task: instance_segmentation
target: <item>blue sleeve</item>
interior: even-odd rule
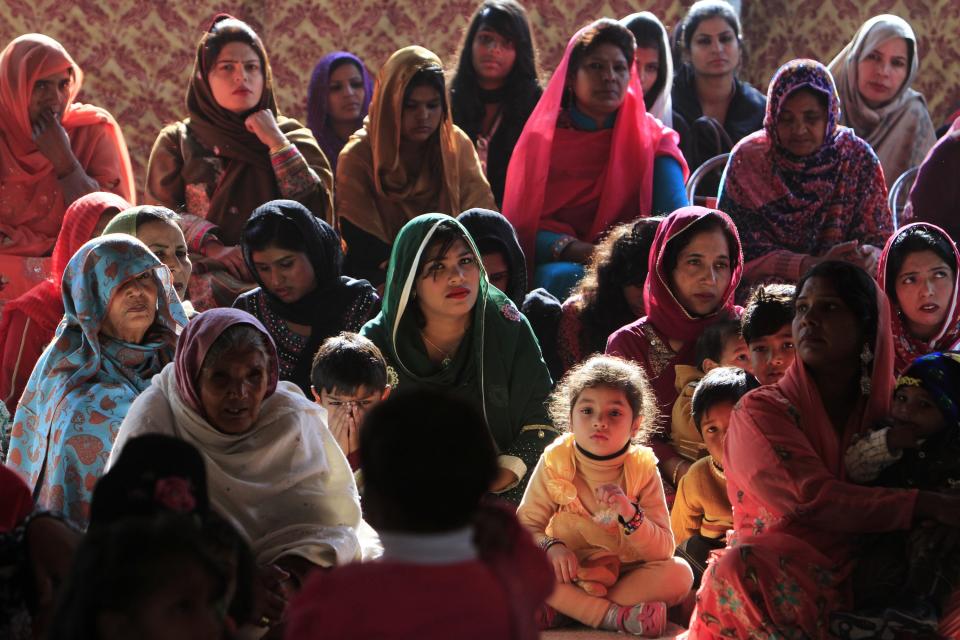
[[[655,158],[653,180],[652,214],[668,214],[679,208],[689,205],[686,192],[682,168],[677,160],[669,156],[661,156]]]
[[[553,255],[553,246],[555,242],[567,236],[566,234],[543,230],[539,230],[536,235],[535,252],[535,264],[542,264],[556,261]]]

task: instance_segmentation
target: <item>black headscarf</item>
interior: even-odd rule
[[[301,203],[291,200],[273,200],[262,205],[255,210],[247,222],[242,240],[243,255],[248,268],[261,288],[271,309],[285,321],[312,327],[304,354],[298,361],[292,380],[303,388],[305,383],[308,391],[312,357],[325,339],[344,330],[348,320],[347,316],[361,298],[369,298],[369,303],[362,306],[369,309],[376,300],[376,291],[367,280],[356,280],[342,275],[343,254],[340,237],[328,223],[316,217]],[[316,287],[297,301],[288,303],[275,296],[263,282],[253,262],[247,231],[269,216],[279,218],[280,224],[295,227],[314,271]]]
[[[501,213],[481,208],[474,208],[460,214],[457,219],[467,230],[482,253],[493,246],[504,255],[510,274],[507,290],[503,292],[511,299],[519,309],[523,303],[527,287],[527,274],[525,257],[519,244],[515,230],[509,221]]]

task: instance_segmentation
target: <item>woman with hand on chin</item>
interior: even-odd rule
[[[219,15],[200,41],[186,99],[189,118],[163,128],[153,148],[148,165],[146,201],[185,213],[181,222],[196,267],[189,296],[199,310],[231,304],[238,294],[255,286],[239,247],[241,231],[252,211],[262,203],[282,197],[302,202],[315,216],[332,221],[332,174],[328,162],[311,131],[293,119],[279,115],[270,65],[262,41],[248,25],[227,15]]]
[[[408,222],[399,233],[393,246],[381,312],[360,331],[378,346],[396,377],[393,387],[444,390],[481,408],[498,450],[499,474],[490,490],[512,503],[519,503],[531,472],[544,448],[557,436],[544,407],[552,382],[529,324],[506,295],[490,286],[478,250],[463,225],[444,214],[426,214]]]
[[[134,180],[128,153],[120,127],[111,115],[103,108],[75,102],[85,77],[82,70],[59,42],[40,34],[27,34],[14,39],[0,52],[0,286],[0,300],[13,300],[41,282],[34,263],[28,264],[27,259],[51,255],[62,227],[67,208],[82,196],[95,192],[111,192],[129,203],[135,199]]]

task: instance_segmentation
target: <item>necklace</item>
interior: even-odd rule
[[[452,361],[452,357],[448,352],[441,348],[433,342],[427,337],[423,331],[420,331],[421,335],[425,342],[441,353],[443,356],[441,363],[442,367],[446,368],[450,365]]]

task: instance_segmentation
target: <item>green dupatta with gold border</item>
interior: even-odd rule
[[[504,460],[504,455],[519,458],[526,468],[519,483],[501,496],[518,503],[529,475],[543,450],[556,436],[546,406],[552,383],[538,343],[527,321],[507,296],[490,286],[481,262],[480,288],[470,327],[453,360],[445,368],[429,361],[414,314],[406,312],[415,288],[416,268],[438,225],[444,222],[453,224],[460,229],[478,258],[480,254],[466,229],[453,218],[444,214],[425,214],[412,219],[402,228],[393,244],[381,312],[361,329],[361,333],[377,344],[394,373],[392,381],[400,390],[415,387],[443,391],[462,398],[480,409],[501,455],[501,465],[516,472],[517,467]]]

